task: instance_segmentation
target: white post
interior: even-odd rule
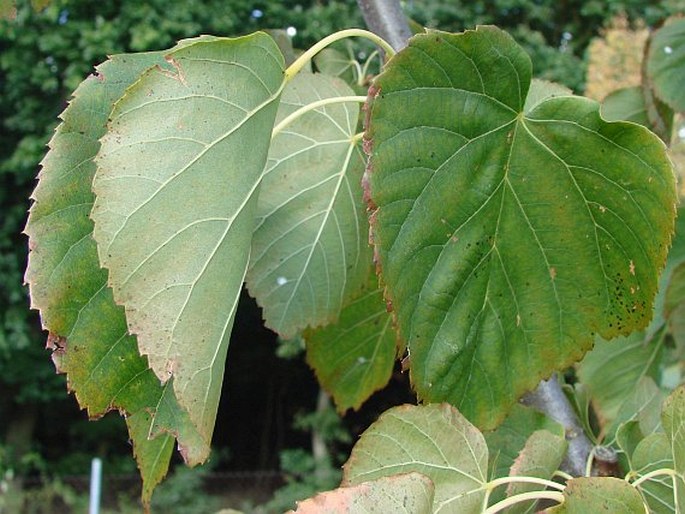
[[[101,485],[102,477],[102,462],[100,458],[92,458],[91,467],[90,490],[89,514],[99,514],[100,508]]]

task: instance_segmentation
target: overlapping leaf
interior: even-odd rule
[[[625,481],[620,479],[605,477],[582,477],[571,480],[564,491],[565,500],[563,504],[545,511],[550,514],[586,514],[592,512],[599,512],[615,514],[644,514],[645,510],[641,497],[637,490]]]
[[[660,358],[663,348],[664,337],[645,338],[643,331],[613,341],[597,340],[593,349],[588,352],[577,368],[580,381],[588,388],[591,395],[594,408],[604,428],[613,423],[617,417],[622,405],[629,399],[636,389],[641,379],[646,376],[657,377],[659,370]]]
[[[483,433],[489,449],[489,477],[496,478],[508,476],[511,467],[533,433],[537,431],[544,431],[562,438],[565,434],[563,426],[552,420],[544,414],[530,407],[519,404],[515,404],[508,416],[494,431]],[[492,502],[496,502],[504,498],[504,488],[497,488],[490,495]]]
[[[645,327],[650,318],[659,270],[663,267],[673,226],[676,197],[674,176],[662,143],[644,128],[628,123],[602,121],[595,102],[576,97],[549,98],[523,113],[532,74],[530,60],[508,35],[491,26],[457,35],[433,32],[413,37],[408,47],[396,55],[376,81],[366,136],[371,151],[368,178],[374,244],[378,252],[388,299],[394,304],[399,332],[411,351],[411,378],[420,397],[429,401],[450,401],[480,427],[495,427],[518,396],[552,372],[580,358],[598,333],[607,339]]]
[[[112,408],[128,414],[127,423],[144,483],[143,498],[148,501],[154,487],[166,473],[175,435],[189,463],[199,463],[207,457],[210,447],[198,436],[187,415],[149,369],[146,360],[139,355],[134,337],[128,335],[123,310],[115,305],[110,290],[106,287],[107,273],[99,267],[95,245],[91,235],[94,226],[88,216],[94,199],[90,188],[95,168],[93,159],[99,148],[98,139],[104,134],[107,119],[113,104],[142,71],[153,65],[165,65],[161,54],[117,55],[97,68],[97,75],[91,76],[79,86],[52,140],[40,174],[26,230],[31,250],[26,278],[30,288],[32,307],[40,309],[43,325],[50,333],[49,342],[58,370],[67,374],[69,386],[91,417],[99,417]],[[163,410],[174,419],[172,423],[159,422]],[[154,439],[161,432],[167,433]]]
[[[357,409],[375,391],[385,386],[390,379],[394,365],[396,352],[396,335],[376,280],[375,273],[371,270],[373,275],[369,282],[368,289],[343,309],[338,322],[317,330],[310,330],[305,333],[307,362],[315,371],[319,382],[334,398],[338,411],[343,412],[350,408]]]
[[[433,484],[429,478],[418,473],[405,474],[379,478],[375,480],[361,483],[355,486],[339,488],[335,490],[319,494],[298,504],[295,514],[361,514],[381,512],[403,514],[431,514],[433,503]],[[293,514],[293,510],[288,513]]]
[[[565,439],[545,430],[535,432],[530,436],[521,452],[512,466],[510,476],[520,476],[535,477],[549,480],[558,469],[566,453],[567,444]],[[508,497],[538,490],[542,490],[546,488],[537,484],[511,482],[507,489]],[[508,510],[509,514],[533,512],[536,501],[519,503],[513,506]]]
[[[634,86],[617,90],[608,95],[602,102],[601,111],[602,117],[608,121],[631,121],[642,125],[653,131],[667,143],[671,141],[673,121],[673,112],[671,108],[654,96],[653,91],[646,86]]]
[[[262,307],[266,325],[285,337],[293,337],[300,329],[324,325],[336,320],[344,304],[360,291],[365,280],[371,259],[360,183],[363,170],[363,159],[355,139],[359,109],[357,101],[329,105],[310,111],[283,127],[278,126],[286,117],[305,105],[317,100],[354,94],[341,80],[318,74],[300,74],[284,90],[277,118],[277,129],[272,141],[259,200],[258,223],[254,235],[250,265],[247,277],[248,289]]]
[[[675,390],[671,394],[665,401],[662,416],[662,424],[670,445],[673,468],[676,474],[673,478],[674,492],[674,499],[676,507],[676,512],[683,512],[685,509],[685,386],[681,386]]]
[[[483,435],[455,409],[447,404],[435,404],[424,406],[402,406],[388,410],[361,436],[344,468],[343,486],[349,486],[386,476],[418,471],[430,478],[435,486],[433,512],[467,514],[481,512],[487,478],[488,451]]]
[[[631,121],[649,127],[649,120],[642,90],[640,86],[628,87],[617,90],[608,95],[602,102],[601,111],[602,116],[608,121]]]
[[[670,445],[667,437],[662,433],[656,433],[648,436],[639,443],[631,456],[632,470],[640,477],[659,469],[673,469],[673,460]],[[675,512],[673,479],[667,475],[656,475],[637,486],[642,493],[652,512],[656,514],[669,514]]]
[[[116,104],[97,159],[98,168],[92,185],[97,196],[92,212],[100,262],[108,269],[115,300],[125,307],[128,330],[137,336],[140,352],[148,357],[150,366],[163,383],[173,377],[174,393],[207,444],[211,438],[223,377],[225,356],[238,297],[247,266],[260,176],[264,165],[283,80],[283,58],[273,40],[264,33],[238,38],[203,38],[189,42],[165,55],[172,69],[153,68],[145,72]]]

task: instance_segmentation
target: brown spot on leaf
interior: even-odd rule
[[[52,352],[52,359],[56,369],[57,373],[64,373],[62,365],[62,360],[66,352],[67,346],[67,340],[65,337],[59,336],[53,333],[49,333],[46,342],[46,349],[51,350]]]
[[[555,279],[557,274],[556,269],[555,267],[550,267],[549,269],[549,273],[552,280],[554,280]]]
[[[63,352],[66,348],[67,344],[67,340],[65,337],[59,336],[53,333],[49,333],[46,343],[46,349],[54,351],[61,351]]]
[[[629,270],[631,274],[631,275],[635,275],[635,266],[633,261],[631,259],[629,265]]]

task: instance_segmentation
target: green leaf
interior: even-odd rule
[[[550,514],[585,514],[599,512],[606,514],[645,514],[645,508],[638,491],[624,480],[607,477],[583,477],[570,480],[564,491],[565,502],[561,505],[547,510]]]
[[[608,121],[631,121],[647,127],[658,135],[668,144],[671,140],[673,121],[673,111],[669,106],[655,98],[651,90],[642,86],[636,86],[617,90],[609,94],[602,102],[601,111],[602,117]]]
[[[659,290],[654,303],[654,317],[647,331],[650,335],[655,333],[661,329],[666,320],[664,316],[665,310],[665,297],[674,271],[681,263],[685,262],[685,210],[681,206],[678,210],[678,215],[676,219],[676,228],[671,247],[668,256],[665,268],[661,274],[659,281]]]
[[[606,341],[598,338],[593,349],[587,353],[577,368],[578,377],[589,391],[592,399],[592,404],[602,427],[606,428],[614,422],[622,406],[633,394],[640,380],[646,376],[657,378],[659,371],[660,358],[663,350],[663,337],[656,337],[646,340],[643,332],[637,332],[627,337],[621,337],[614,341]]]
[[[542,429],[562,438],[565,434],[563,426],[549,418],[544,414],[532,408],[519,404],[515,404],[508,416],[494,431],[483,433],[489,449],[490,460],[489,464],[490,476],[496,478],[508,476],[510,468],[532,434]],[[503,498],[504,494],[500,489],[496,489],[491,495],[493,503]]]
[[[551,98],[569,96],[573,96],[572,90],[562,85],[544,80],[534,78],[531,81],[530,88],[526,97],[524,108],[525,114],[529,113],[542,102]]]
[[[673,462],[670,445],[667,437],[662,433],[650,434],[638,444],[632,456],[632,470],[636,473],[638,478],[658,469],[673,469]],[[658,475],[643,482],[637,486],[642,493],[653,513],[658,514],[669,514],[675,512],[674,501],[674,491],[672,477],[665,475]]]
[[[616,444],[626,459],[622,459],[619,453],[619,457],[621,464],[630,468],[630,469],[634,469],[633,460],[633,455],[635,450],[641,441],[645,438],[645,434],[641,430],[639,422],[635,420],[632,420],[621,423],[616,430]]]
[[[544,430],[540,430],[533,433],[528,439],[524,447],[515,461],[511,468],[510,476],[526,476],[547,479],[551,479],[555,471],[557,471],[566,453],[567,445],[565,438]],[[537,484],[511,482],[506,490],[508,496],[545,489],[545,487]],[[532,512],[536,505],[535,501],[516,503],[507,510],[508,514]]]
[[[324,106],[311,111],[281,128],[279,124],[288,116],[301,107],[319,99],[353,95],[351,89],[340,80],[322,75],[299,74],[285,88],[277,117],[277,125],[264,175],[258,210],[258,223],[254,235],[250,265],[247,277],[248,289],[262,307],[266,325],[285,338],[293,337],[303,328],[320,326],[336,321],[345,303],[362,289],[371,260],[366,221],[360,183],[364,165],[362,155],[355,138],[359,108],[357,101]]]
[[[353,57],[344,53],[334,48],[325,48],[314,57],[314,63],[320,72],[327,75],[341,78],[348,84],[353,84],[355,80],[355,75],[354,68],[357,64]]]
[[[107,273],[99,267],[95,243],[92,238],[93,224],[88,215],[94,200],[91,184],[95,169],[93,159],[99,148],[98,140],[105,132],[106,123],[113,104],[144,70],[154,65],[166,66],[160,53],[115,56],[96,68],[98,73],[89,77],[77,89],[68,107],[61,115],[62,121],[49,145],[50,149],[43,162],[26,229],[31,250],[26,275],[30,290],[32,307],[40,310],[44,328],[51,332],[48,341],[58,370],[67,374],[69,387],[91,418],[98,418],[113,408],[127,414],[127,423],[144,484],[143,499],[147,504],[155,486],[166,473],[175,436],[188,463],[195,464],[206,459],[210,448],[198,435],[185,412],[170,393],[162,409],[159,399],[168,394],[138,352],[135,338],[128,335],[123,310],[115,305],[110,290],[106,287]],[[159,424],[153,432],[144,420],[158,418],[161,409],[173,414],[174,424]]]
[[[604,119],[608,121],[631,121],[649,127],[650,125],[641,86],[634,86],[616,90],[609,94],[603,101],[601,107],[601,114]]]
[[[339,413],[351,408],[358,409],[372,393],[384,387],[390,379],[394,365],[396,350],[396,334],[392,327],[392,320],[386,309],[381,290],[377,286],[376,273],[372,271],[369,289],[343,309],[338,322],[320,329],[307,331],[304,336],[306,341],[307,362],[315,371],[319,382],[325,390],[333,396]]]
[[[652,377],[642,377],[632,388],[630,393],[622,404],[613,422],[606,427],[606,439],[613,441],[616,431],[621,424],[633,420],[638,421],[641,430],[643,434],[648,435],[653,433],[660,429],[660,416],[665,394],[657,387]]]
[[[664,402],[662,417],[662,424],[670,445],[673,468],[678,476],[673,478],[674,486],[674,497],[676,505],[676,512],[683,512],[685,509],[685,386],[681,386],[675,390],[671,394]]]
[[[387,299],[395,306],[398,330],[411,351],[411,378],[421,400],[451,402],[479,427],[494,428],[518,397],[556,369],[562,369],[583,356],[597,333],[607,339],[645,327],[650,319],[659,270],[663,267],[673,227],[676,198],[674,175],[662,143],[645,128],[626,122],[608,123],[601,119],[596,102],[577,97],[554,97],[537,104],[528,114],[523,113],[531,76],[531,60],[509,35],[493,27],[483,27],[457,35],[433,31],[416,37],[391,60],[375,82],[366,135],[370,158],[367,174],[373,240],[380,262]]]
[[[310,499],[300,502],[297,509],[288,513],[307,514],[336,514],[340,513],[361,514],[378,512],[416,514],[432,514],[434,490],[433,484],[429,478],[419,473],[409,473],[380,478],[349,487],[343,487],[327,492],[319,494]]]
[[[344,468],[343,486],[356,485],[366,481],[401,473],[416,472],[424,474],[431,479],[435,487],[433,512],[468,514],[481,512],[487,480],[487,467],[488,451],[483,435],[455,409],[446,403],[422,406],[403,405],[384,412],[374,424],[362,434]]]
[[[665,25],[654,33],[650,41],[647,59],[647,74],[653,85],[658,97],[676,111],[681,112],[685,111],[685,90],[682,86],[685,82],[685,18],[674,18],[668,20]]]
[[[665,293],[664,306],[664,314],[668,323],[669,331],[679,345],[685,344],[685,263],[682,263],[674,269]]]
[[[206,443],[210,444],[222,383],[226,353],[237,302],[248,261],[260,177],[264,164],[283,79],[283,58],[272,39],[264,33],[238,38],[202,38],[188,41],[164,56],[174,70],[148,69],[116,104],[96,162],[98,167],[93,184],[96,198],[91,215],[95,222],[94,234],[101,264],[108,269],[115,300],[125,307],[128,330],[137,336],[140,353],[148,356],[150,366],[162,383],[173,377],[174,393]]]

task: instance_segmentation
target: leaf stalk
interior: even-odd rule
[[[313,57],[326,47],[340,40],[350,37],[361,37],[369,40],[382,48],[385,52],[388,58],[392,57],[395,53],[394,49],[383,39],[372,32],[362,29],[348,29],[337,32],[326,37],[311,47],[298,58],[286,69],[284,80],[286,82],[290,81],[306,64],[310,62]]]
[[[272,139],[287,126],[308,112],[330,105],[345,103],[362,103],[366,102],[366,96],[341,96],[339,97],[331,97],[322,99],[303,106],[281,120],[274,128],[271,135]]]
[[[505,499],[495,504],[484,510],[483,514],[495,514],[506,509],[507,508],[519,503],[526,501],[547,499],[554,501],[560,504],[564,503],[564,497],[561,492],[551,491],[536,491],[532,492],[518,494]]]

